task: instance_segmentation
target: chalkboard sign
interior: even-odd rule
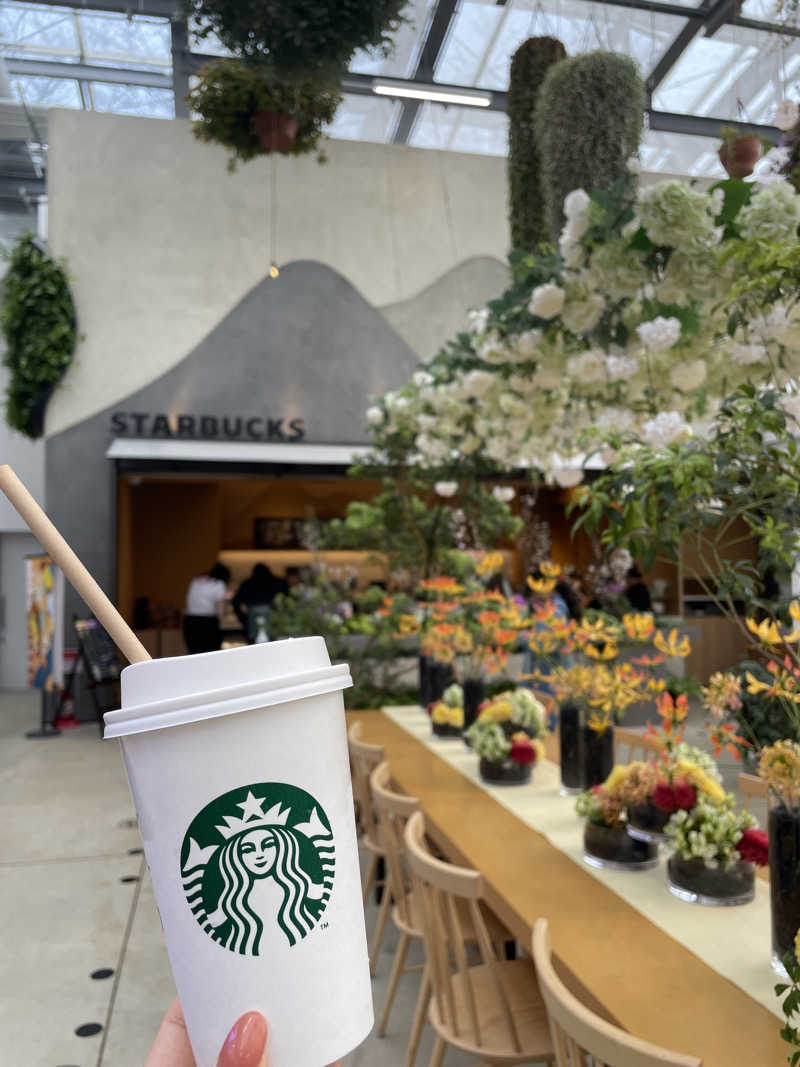
[[[84,620],[74,619],[74,625],[76,634],[90,677],[95,684],[117,681],[120,676],[120,668],[116,648],[109,636],[96,619],[91,618]]]

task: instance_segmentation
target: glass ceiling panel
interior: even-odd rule
[[[770,124],[776,105],[787,94],[787,84],[800,67],[800,42],[795,38],[778,39],[773,35],[734,26],[722,26],[713,37],[696,37],[654,95],[653,104],[655,109]]]
[[[46,55],[61,52],[78,53],[78,42],[72,13],[69,8],[49,7],[8,1],[0,4],[0,38],[4,46],[19,44],[28,49],[41,50]]]
[[[640,148],[640,157],[644,171],[674,175],[689,175],[695,177],[705,177],[717,180],[727,177],[716,154],[721,142],[717,139],[647,130],[644,135]]]
[[[11,76],[9,80],[19,99],[30,106],[53,107],[80,108],[82,105],[78,82],[69,79],[27,76]]]
[[[519,0],[516,4],[497,7],[493,0],[468,0],[460,8],[436,69],[437,81],[500,90],[507,89],[511,56],[520,44],[530,36],[554,36],[563,42],[569,55],[573,55],[599,49],[621,52],[632,56],[645,76],[652,69],[668,46],[686,23],[680,16],[658,14],[580,0]]]
[[[349,65],[350,70],[357,73],[398,77],[407,77],[413,75],[417,65],[421,48],[435,4],[435,0],[411,0],[404,9],[402,14],[407,20],[394,36],[395,47],[392,55],[387,58],[372,50],[360,50],[355,53]]]
[[[387,142],[394,128],[401,105],[397,102],[384,98],[353,94],[344,94],[344,99],[326,132],[328,136],[339,139]]]
[[[174,97],[172,91],[140,86],[132,86],[93,82],[89,83],[94,111],[169,119],[174,118]]]
[[[171,66],[171,30],[167,20],[134,16],[129,19],[126,15],[110,13],[82,13],[78,15],[85,55],[89,59],[99,57],[166,66]]]
[[[409,144],[414,147],[440,149],[491,155],[505,155],[507,151],[508,121],[505,113],[474,108],[464,108],[425,102],[421,108],[409,139]]]

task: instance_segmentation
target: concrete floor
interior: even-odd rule
[[[174,990],[118,746],[100,741],[96,727],[88,724],[48,740],[25,740],[24,731],[36,723],[39,702],[34,693],[0,693],[0,959],[0,1062],[28,1067],[141,1067],[159,1023]],[[403,1063],[420,977],[413,973],[402,977],[386,1038],[371,1037],[346,1059],[346,1067],[400,1067]],[[374,987],[376,1018],[382,1011],[396,939],[390,923],[378,964]],[[422,1067],[428,1062],[432,1045],[431,1029],[426,1026],[417,1060]],[[728,789],[734,788],[738,768],[726,760],[723,767]],[[449,1049],[446,1067],[476,1062]],[[377,914],[371,900],[366,915],[370,934]],[[413,946],[409,962],[420,962],[420,946]],[[700,738],[700,723],[690,726],[691,739]]]

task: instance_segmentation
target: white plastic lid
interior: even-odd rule
[[[114,738],[179,725],[341,690],[353,684],[346,663],[332,666],[323,637],[308,637],[259,644],[214,652],[146,661],[130,665],[121,672],[122,708],[104,714],[105,738]]]

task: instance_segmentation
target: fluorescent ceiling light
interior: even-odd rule
[[[491,103],[491,94],[462,87],[441,87],[429,84],[414,84],[406,81],[376,80],[373,84],[373,92],[378,95],[415,99],[439,103],[476,107],[489,107]]]

